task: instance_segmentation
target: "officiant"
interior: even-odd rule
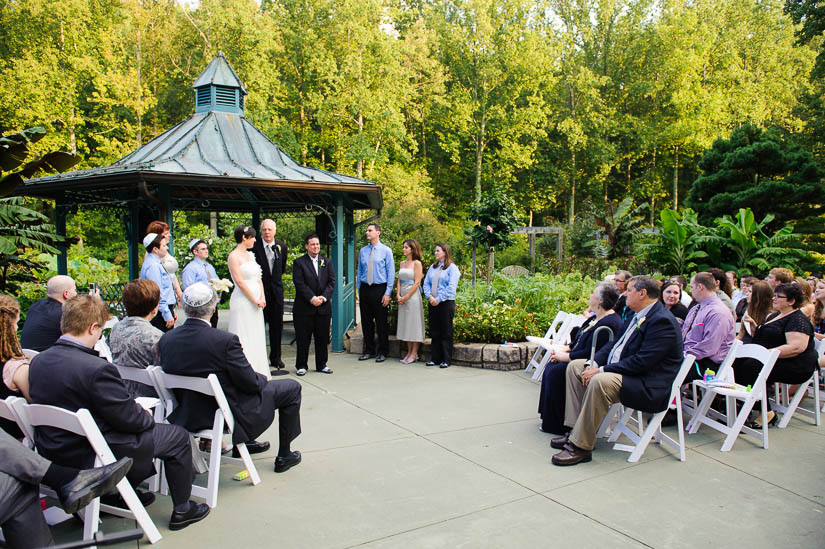
[[[275,221],[271,219],[264,219],[260,227],[260,237],[252,247],[256,259],[262,270],[262,281],[266,302],[264,310],[264,319],[268,326],[270,347],[269,356],[271,376],[283,375],[288,373],[281,358],[281,344],[283,323],[284,301],[284,293],[282,277],[287,265],[287,248],[285,243],[275,239],[276,229]]]
[[[197,282],[202,282],[210,286],[210,280],[217,280],[218,277],[214,268],[211,264],[207,262],[209,251],[207,243],[204,240],[195,238],[190,241],[189,248],[195,258],[186,265],[182,272],[182,285],[184,290],[191,285]],[[214,312],[210,319],[210,323],[213,328],[217,328],[218,322],[218,311],[216,307]]]

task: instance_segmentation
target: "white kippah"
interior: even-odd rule
[[[145,248],[149,248],[147,247],[158,237],[158,233],[148,233],[144,238],[143,240],[143,244]]]
[[[189,250],[192,251],[195,246],[200,242],[206,242],[199,238],[194,238],[190,241],[189,246]]]
[[[211,287],[204,283],[200,282],[197,282],[187,287],[184,291],[182,298],[184,303],[192,307],[199,307],[208,303],[212,300],[214,293]]]

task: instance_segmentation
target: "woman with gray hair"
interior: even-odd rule
[[[592,292],[589,300],[590,310],[594,312],[571,337],[572,344],[565,350],[551,350],[551,361],[544,369],[538,410],[542,419],[540,431],[564,436],[569,429],[564,425],[565,403],[565,374],[568,363],[574,359],[589,358],[593,341],[594,334],[599,327],[608,326],[614,334],[618,334],[622,326],[622,320],[614,310],[619,297],[619,292],[615,285],[608,283],[600,283]],[[610,341],[607,332],[601,332],[596,341],[597,350]]]

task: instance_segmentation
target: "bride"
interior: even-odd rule
[[[261,268],[255,260],[252,251],[252,247],[256,240],[256,230],[250,226],[240,225],[235,229],[234,234],[238,246],[228,255],[228,267],[235,286],[230,298],[229,332],[236,334],[241,342],[245,355],[254,370],[270,378],[265,336],[263,310],[266,305],[261,278],[262,274]]]

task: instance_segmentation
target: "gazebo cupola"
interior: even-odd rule
[[[248,94],[242,83],[228,62],[223,53],[219,52],[197,79],[193,85],[196,96],[196,113],[204,113],[212,111],[217,111],[244,116],[244,96]]]

